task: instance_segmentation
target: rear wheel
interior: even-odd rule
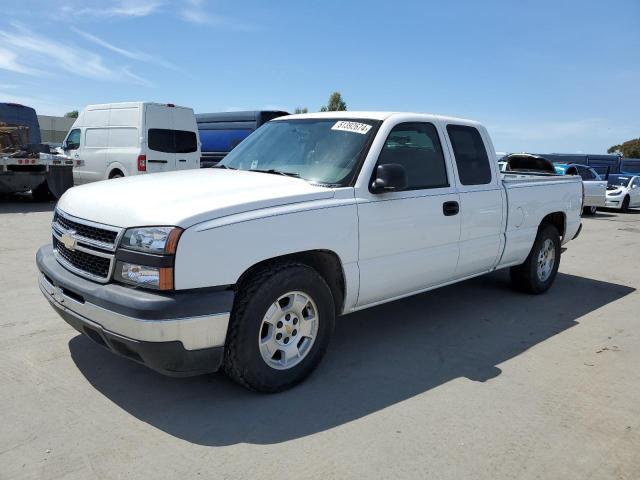
[[[53,199],[53,195],[50,191],[46,179],[45,181],[32,190],[32,197],[34,201],[39,202],[49,201],[49,200]]]
[[[629,196],[625,196],[621,205],[621,212],[626,213],[628,212],[630,203],[630,198]]]
[[[553,225],[545,224],[539,228],[537,236],[533,246],[527,258],[523,264],[511,268],[511,280],[514,288],[527,293],[536,294],[540,294],[546,292],[554,282],[559,267],[561,250],[560,249],[560,237],[556,228]]]
[[[125,176],[119,170],[115,170],[109,175],[109,179],[112,179],[121,178]]]
[[[306,378],[316,367],[324,355],[333,331],[335,316],[334,302],[330,289],[323,278],[313,269],[305,265],[296,263],[286,263],[262,270],[254,275],[241,285],[230,323],[225,350],[224,368],[227,375],[235,381],[251,389],[263,392],[275,392],[287,389]]]

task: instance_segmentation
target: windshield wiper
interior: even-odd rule
[[[217,164],[210,168],[215,168],[226,169],[235,170],[237,169],[233,167],[229,167],[223,164]]]
[[[282,171],[274,169],[252,169],[249,171],[256,172],[274,174],[279,175],[297,178],[301,178],[299,174],[294,172],[290,172]]]

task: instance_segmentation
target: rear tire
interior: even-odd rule
[[[558,231],[553,225],[548,224],[544,224],[539,227],[535,242],[527,258],[523,264],[511,268],[511,281],[514,288],[520,291],[531,294],[540,294],[545,292],[550,288],[554,281],[559,267],[561,251],[560,244],[560,237]]]
[[[39,202],[44,202],[53,199],[53,195],[50,191],[46,179],[45,181],[32,190],[32,197],[34,201]]]
[[[115,170],[109,175],[109,179],[123,178],[125,176],[119,170]]]
[[[627,213],[629,209],[630,199],[630,197],[629,196],[625,196],[621,205],[621,212],[623,213]]]
[[[229,326],[225,348],[224,371],[234,381],[252,390],[268,393],[283,391],[302,381],[316,368],[326,351],[333,331],[335,320],[335,307],[331,291],[323,277],[310,267],[299,263],[283,263],[257,272],[240,285]]]

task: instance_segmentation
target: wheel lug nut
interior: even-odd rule
[[[286,314],[285,319],[288,321],[290,318],[290,314]]]
[[[295,326],[298,322],[298,319],[296,318],[293,319],[293,323]]]
[[[292,336],[296,336],[297,334],[297,330],[294,329],[292,333]]]
[[[277,328],[282,328],[283,326],[283,324],[280,320],[277,324]]]
[[[276,336],[277,341],[278,340],[281,340],[282,336],[281,332],[280,334],[279,332]]]
[[[287,337],[284,339],[284,343],[287,344],[288,344],[289,340],[289,337]]]

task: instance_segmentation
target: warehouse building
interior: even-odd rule
[[[42,115],[38,115],[38,120],[40,127],[42,143],[59,144],[63,142],[67,134],[74,122],[75,118],[62,117]]]

